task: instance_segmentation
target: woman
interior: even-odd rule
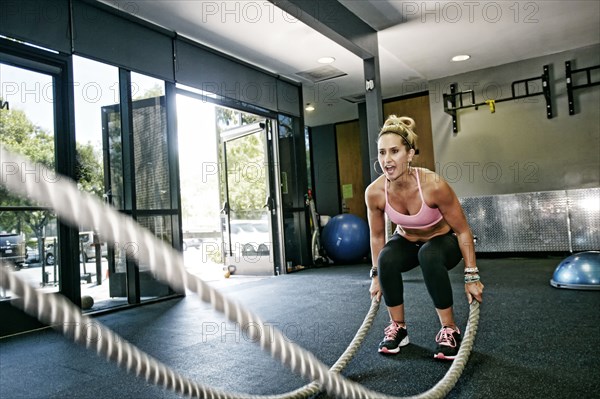
[[[448,272],[464,258],[465,272],[465,290],[469,304],[474,299],[481,302],[483,287],[477,269],[472,234],[459,201],[452,189],[439,175],[426,169],[411,167],[415,151],[417,135],[413,132],[414,122],[411,118],[392,115],[386,121],[378,137],[378,162],[384,173],[366,188],[365,197],[368,213],[372,259],[370,295],[380,301],[382,294],[391,319],[379,348],[379,353],[394,354],[409,343],[404,315],[403,284],[402,273],[420,265],[426,287],[435,307],[442,327],[436,336],[437,348],[434,358],[453,360],[458,352],[461,336],[453,315],[453,297]],[[398,228],[389,241],[385,242],[385,213]]]

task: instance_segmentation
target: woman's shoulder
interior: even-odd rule
[[[368,185],[366,190],[369,191],[373,191],[382,190],[386,187],[384,186],[386,179],[384,175],[382,175],[378,177]]]
[[[368,185],[365,191],[365,196],[368,201],[369,198],[374,199],[379,197],[383,198],[384,194],[385,187],[385,183],[386,179],[384,175],[380,176]]]
[[[443,177],[437,173],[426,168],[417,168],[419,174],[421,186],[423,191],[432,194],[436,196],[446,194],[450,187]]]

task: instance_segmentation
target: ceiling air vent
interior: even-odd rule
[[[365,102],[365,94],[360,93],[362,94],[358,94],[347,96],[340,97],[342,98],[342,99],[354,104],[359,103]]]
[[[331,79],[347,75],[346,73],[330,65],[326,65],[317,68],[305,71],[298,72],[295,74],[314,83],[320,82]]]

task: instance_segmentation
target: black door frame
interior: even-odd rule
[[[71,112],[74,108],[73,82],[73,70],[71,57],[66,55],[29,46],[4,39],[0,39],[0,62],[16,67],[51,76],[53,80],[54,118],[55,171],[64,176],[75,179],[76,146],[75,141],[74,116]],[[81,291],[79,278],[79,270],[67,266],[79,263],[79,253],[78,228],[67,225],[58,218],[57,234],[59,239],[59,256],[57,260],[59,264],[59,292],[71,301],[77,306],[81,306]],[[11,322],[5,323],[0,331],[0,336],[13,334],[41,327],[41,323],[34,318],[26,315],[12,306],[9,301],[0,302],[0,318]]]
[[[227,176],[228,165],[227,154],[227,143],[254,133],[260,132],[264,135],[265,141],[265,157],[267,173],[265,175],[267,186],[267,195],[264,207],[268,209],[270,230],[271,234],[270,240],[271,244],[270,254],[273,260],[272,274],[276,275],[280,274],[282,269],[282,260],[281,251],[283,247],[283,243],[281,239],[281,228],[280,224],[282,211],[279,176],[276,159],[278,160],[276,140],[278,138],[273,135],[275,120],[271,119],[265,120],[248,125],[241,126],[226,132],[221,133],[220,139],[223,145],[224,177],[223,189],[225,196],[225,203],[223,209],[225,216],[227,227],[223,233],[228,232],[230,237],[223,241],[229,243],[228,247],[224,247],[224,251],[229,253],[232,257],[230,216],[229,182]]]

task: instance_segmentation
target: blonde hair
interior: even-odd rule
[[[417,136],[413,130],[415,126],[415,122],[412,118],[404,116],[398,117],[395,115],[390,115],[385,122],[378,136],[378,139],[385,134],[389,134],[391,133],[399,135],[403,138],[407,151],[413,148],[416,152]]]

